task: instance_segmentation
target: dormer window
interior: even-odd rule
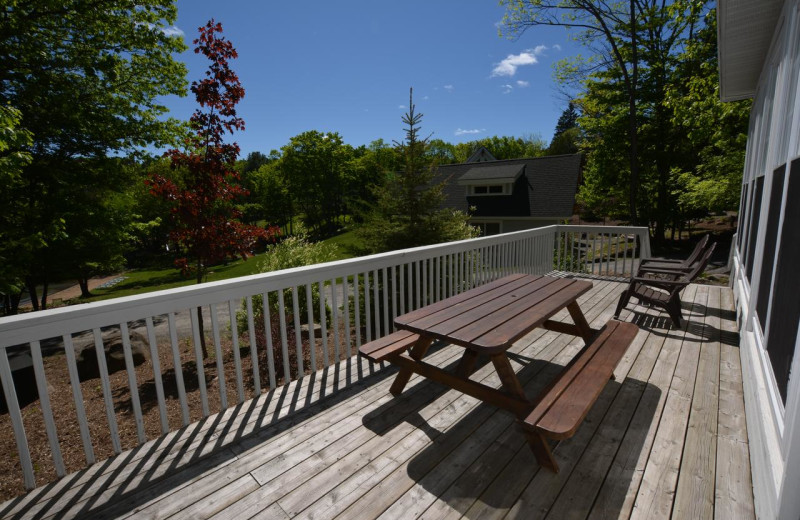
[[[511,184],[493,184],[491,185],[476,185],[470,186],[470,195],[507,195],[511,194]]]
[[[523,173],[525,168],[523,164],[503,164],[499,165],[491,162],[484,162],[479,166],[475,166],[471,168],[458,179],[458,184],[467,187],[467,196],[492,196],[511,195],[512,193],[514,184]]]

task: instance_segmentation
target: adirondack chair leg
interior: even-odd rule
[[[631,294],[630,287],[624,291],[620,296],[615,312],[614,317],[616,320],[619,316],[622,310],[628,303],[630,299]]]
[[[676,328],[682,328],[682,316],[679,299],[674,299],[667,303],[666,308],[667,311]]]
[[[549,469],[555,473],[559,472],[558,464],[555,460],[551,451],[547,440],[540,434],[529,430],[525,430],[525,435],[537,461],[541,466]]]

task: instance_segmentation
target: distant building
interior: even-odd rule
[[[470,215],[470,223],[480,228],[483,235],[491,235],[550,225],[571,217],[575,208],[575,198],[580,174],[581,154],[574,154],[523,159],[497,160],[483,146],[464,163],[439,166],[434,183],[444,183],[445,207],[463,211]]]

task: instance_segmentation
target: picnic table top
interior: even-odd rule
[[[399,328],[469,348],[480,353],[491,354],[507,350],[513,343],[590,290],[593,283],[589,281],[538,275],[513,274],[400,316],[395,319],[395,325]]]

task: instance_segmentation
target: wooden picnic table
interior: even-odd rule
[[[557,473],[558,465],[547,440],[564,440],[573,435],[609,380],[614,378],[613,371],[637,334],[638,326],[612,319],[598,331],[590,327],[577,302],[578,298],[592,288],[590,281],[546,276],[514,274],[397,317],[394,322],[399,331],[360,346],[360,354],[375,362],[386,360],[401,367],[389,391],[394,395],[400,395],[414,372],[515,414],[539,463]],[[507,351],[512,344],[537,327],[581,337],[586,345],[544,390],[532,399],[527,397],[507,356]],[[464,352],[454,372],[449,372],[422,360],[435,339],[464,347]],[[480,355],[489,357],[503,385],[499,389],[471,380],[470,376]],[[550,318],[565,307],[574,323],[555,321]]]
[[[522,417],[529,412],[534,403],[527,398],[507,356],[508,348],[530,331],[538,327],[582,337],[587,344],[597,331],[589,326],[577,302],[578,298],[592,288],[592,282],[573,279],[534,275],[514,274],[397,317],[395,326],[418,336],[409,352],[386,358],[401,368],[390,390],[393,395],[399,395],[415,372]],[[455,372],[451,373],[422,361],[434,339],[464,347],[464,352]],[[502,391],[469,379],[479,355],[488,355],[502,383]],[[554,321],[549,318],[566,307],[574,323]]]

